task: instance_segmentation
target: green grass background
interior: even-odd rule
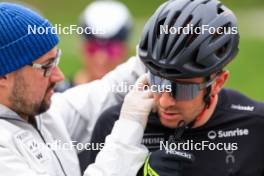
[[[240,46],[240,53],[228,68],[230,70],[231,74],[226,86],[232,88],[239,90],[249,96],[258,100],[264,101],[264,56],[264,0],[224,0],[223,3],[232,9],[237,15],[241,35]],[[53,23],[56,24],[61,24],[64,26],[68,26],[72,24],[78,24],[79,15],[82,11],[91,1],[87,0],[70,0],[66,1],[60,0],[24,0],[19,3],[25,3],[37,9]],[[147,19],[164,0],[122,0],[129,8],[134,18],[134,25],[133,34],[130,41],[130,55],[135,55],[135,47],[139,39],[141,31]],[[63,71],[67,77],[72,77],[75,72],[81,67],[80,41],[81,41],[80,37],[76,35],[60,35],[61,41],[59,46],[63,51],[63,59],[60,65]]]

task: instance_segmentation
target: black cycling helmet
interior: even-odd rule
[[[113,0],[108,0],[106,1],[100,0],[93,2],[86,7],[84,11],[81,15],[79,24],[83,29],[87,29],[88,33],[83,33],[85,38],[88,39],[111,40],[127,41],[132,29],[132,20],[131,15],[127,7],[123,3]]]
[[[234,58],[238,52],[239,36],[237,29],[237,23],[236,18],[233,12],[216,0],[170,0],[161,5],[151,17],[145,25],[138,48],[138,54],[141,59],[153,74],[167,78],[182,78],[207,77],[212,73],[218,72]],[[170,29],[178,29],[185,27],[192,26],[192,30],[200,26],[200,35],[197,31],[192,33],[190,27],[187,33],[180,29],[177,33],[165,32],[166,26]],[[202,27],[206,28],[205,24],[209,28],[217,29],[218,27],[220,32],[214,33],[208,30],[201,31]]]

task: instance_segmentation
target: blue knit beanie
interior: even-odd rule
[[[0,77],[6,74],[19,69],[32,62],[42,56],[48,52],[57,45],[59,41],[58,37],[49,21],[45,19],[35,12],[31,10],[20,5],[9,3],[0,3]],[[37,32],[32,29],[36,29],[40,28],[45,29],[45,32]]]

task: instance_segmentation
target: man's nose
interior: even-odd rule
[[[60,82],[60,81],[64,80],[64,75],[60,68],[57,66],[52,70],[52,72],[50,77],[50,81],[54,83]]]
[[[167,108],[175,105],[176,103],[175,99],[171,96],[169,92],[163,92],[160,97],[159,102],[159,103],[163,108]]]

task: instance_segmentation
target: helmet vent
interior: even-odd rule
[[[164,71],[166,74],[171,75],[177,75],[183,73],[175,68],[172,69],[165,69],[161,71]]]
[[[192,22],[190,21],[194,18],[193,17],[192,15],[189,15],[184,24],[183,27],[188,27],[186,26]]]
[[[154,70],[159,70],[160,68],[152,62],[150,61],[151,62],[146,62],[146,65],[150,66],[148,67]]]
[[[169,29],[170,28],[174,25],[181,13],[180,11],[177,11],[174,16],[169,25]]]
[[[217,32],[213,34],[211,42],[212,44],[214,42],[223,35],[225,34],[223,33],[229,33],[230,31],[229,32],[231,25],[231,23],[228,23],[226,24],[222,26],[221,25],[221,29],[218,34]]]
[[[145,37],[144,41],[140,47],[141,49],[146,51],[148,46],[148,35],[146,35],[146,39]]]
[[[228,41],[223,45],[225,46],[223,46],[217,50],[216,51],[215,53],[218,58],[222,58],[226,53],[227,50],[230,43],[230,40]]]
[[[162,73],[165,73],[169,75],[174,74],[181,74],[182,72],[176,69],[175,66],[172,68],[164,68],[164,66],[160,65],[156,65],[156,64],[150,61],[151,62],[148,62],[146,63],[147,67],[151,70],[157,71],[161,73],[160,75],[160,76],[164,75]]]
[[[194,28],[196,28],[198,30],[197,33],[190,34],[192,33],[188,34],[187,39],[185,46],[186,47],[187,47],[198,37],[200,32],[200,28],[197,27],[200,25],[201,20],[199,20],[196,24],[195,26],[194,24]]]
[[[217,8],[217,13],[220,14],[224,12],[224,11],[221,6],[223,5],[221,4],[219,4]]]
[[[182,49],[189,43],[187,42],[189,38],[189,41],[192,37],[193,36],[189,34],[188,36],[187,34],[177,48],[176,51],[173,52],[175,53],[174,56],[176,56],[181,50],[182,52]],[[186,20],[183,26],[183,27],[187,27],[188,23],[189,25],[193,17],[191,14]],[[182,29],[181,31],[180,29],[180,34],[183,33]],[[177,41],[179,39],[175,40]],[[176,37],[178,38],[180,37]]]
[[[207,0],[202,3],[202,4],[206,4],[211,0]]]
[[[199,52],[199,48],[196,49],[196,51],[195,49],[191,55],[190,61],[195,63]]]
[[[161,20],[160,20],[157,26],[158,28],[156,31],[156,36],[158,40],[160,37],[161,32],[160,27],[164,25],[166,18],[165,18]]]

